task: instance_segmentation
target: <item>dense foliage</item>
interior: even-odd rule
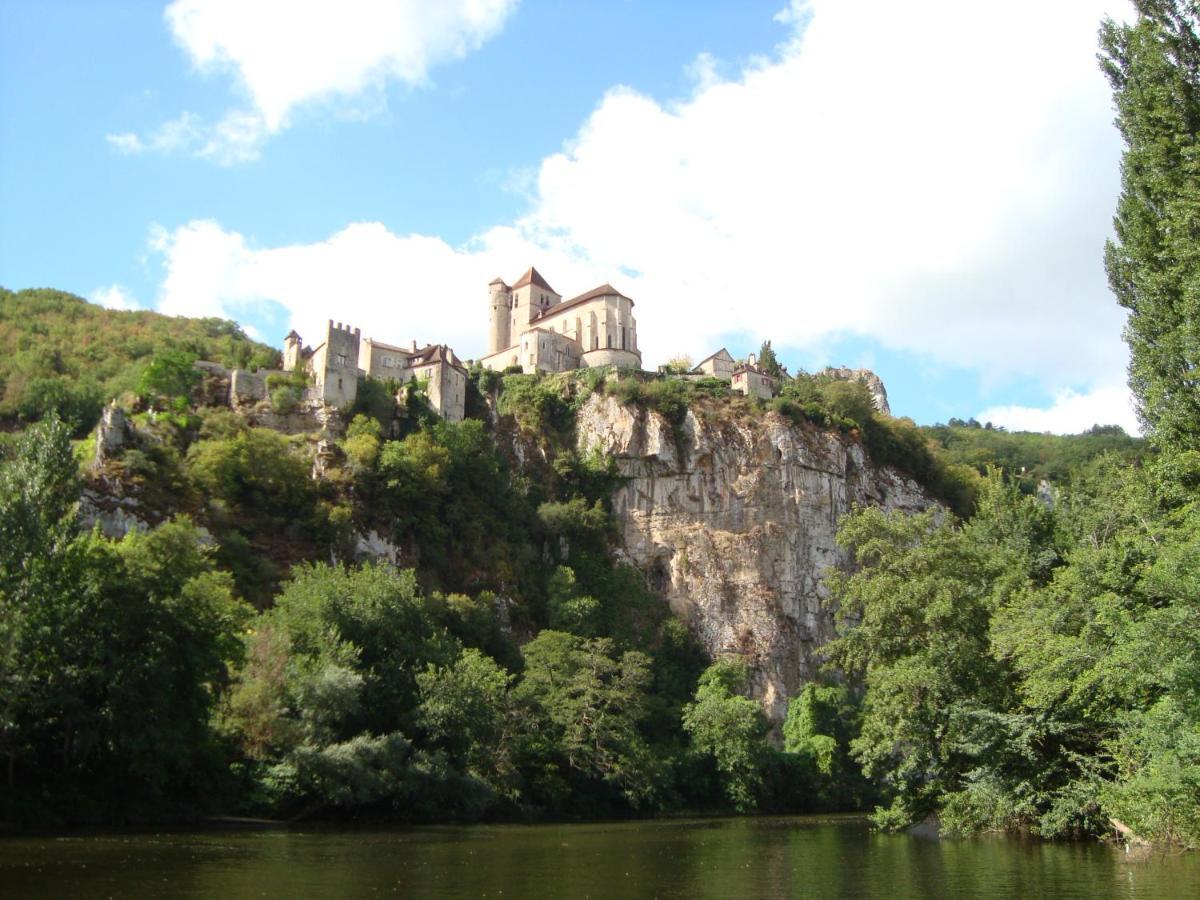
[[[190,358],[182,374],[187,378],[191,359],[201,358],[230,366],[273,367],[279,364],[279,351],[249,339],[235,323],[223,320],[170,317],[147,311],[119,311],[102,308],[68,293],[46,289],[32,289],[13,292],[0,288],[0,422],[34,422],[51,410],[81,435],[96,423],[103,403],[139,388],[164,389],[173,397],[171,379],[181,374],[178,366],[171,367],[171,357],[160,357],[159,371],[148,371],[152,359],[167,350]]]
[[[990,465],[1002,469],[1006,478],[1018,484],[1024,493],[1035,493],[1040,482],[1063,483],[1078,469],[1092,459],[1107,453],[1133,463],[1149,455],[1145,439],[1128,436],[1118,425],[1096,425],[1077,436],[1028,432],[1012,432],[976,422],[953,419],[947,424],[921,427],[920,432],[933,442],[935,451],[947,464],[969,467],[982,476]]]

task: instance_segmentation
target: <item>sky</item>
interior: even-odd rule
[[[926,424],[971,416],[1013,429],[1074,433],[1100,423],[1138,429],[1125,381],[1124,315],[1107,288],[1102,257],[1119,188],[1120,142],[1108,86],[1095,61],[1100,21],[1131,16],[1126,0],[1015,0],[999,5],[946,0],[738,0],[438,0],[173,0],[0,0],[0,286],[55,287],[115,308],[231,318],[276,347],[291,327],[315,343],[330,318],[388,342],[448,343],[465,359],[485,352],[489,280],[513,280],[532,264],[568,299],[606,281],[633,298],[645,368],[685,354],[697,361],[723,346],[742,357],[768,339],[791,370],[837,365],[872,368],[887,385],[893,413]]]

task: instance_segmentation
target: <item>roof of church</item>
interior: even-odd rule
[[[583,294],[546,309],[532,320],[534,321],[549,318],[586,301],[605,296],[618,296],[628,300],[633,304],[633,300],[615,289],[611,284],[605,283]]]
[[[529,285],[533,285],[549,291],[557,295],[557,293],[537,270],[531,266],[512,286],[513,290]]]

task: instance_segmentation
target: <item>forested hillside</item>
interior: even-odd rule
[[[1011,432],[1004,429],[981,425],[974,420],[965,421],[953,419],[947,424],[921,427],[922,435],[933,441],[940,457],[950,464],[966,465],[983,474],[989,466],[999,467],[1026,493],[1034,492],[1039,482],[1045,480],[1061,484],[1092,459],[1108,453],[1127,462],[1135,462],[1152,452],[1144,439],[1126,434],[1119,426],[1099,424],[1080,434],[1066,435],[1026,432]]]
[[[49,289],[31,289],[14,292],[0,288],[0,425],[34,421],[52,409],[79,434],[93,427],[105,402],[135,389],[139,376],[154,353],[174,349],[229,366],[272,367],[279,365],[279,352],[249,339],[235,323],[226,320],[171,317],[148,311],[116,311],[97,306],[71,294]]]

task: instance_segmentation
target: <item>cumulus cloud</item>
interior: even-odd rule
[[[989,421],[1013,431],[1051,432],[1065,434],[1079,433],[1096,425],[1120,425],[1128,434],[1139,434],[1141,430],[1128,389],[1122,384],[1100,386],[1083,393],[1068,389],[1057,392],[1053,403],[1048,409],[1015,405],[999,406],[984,410],[976,418],[983,423]]]
[[[532,261],[565,284],[595,284],[604,279],[566,253],[534,245],[512,228],[496,228],[466,248],[456,248],[437,237],[394,234],[379,223],[354,223],[323,242],[264,248],[211,220],[197,220],[171,231],[154,227],[149,245],[165,266],[157,307],[167,314],[242,318],[255,303],[278,302],[290,314],[290,325],[314,343],[330,317],[358,326],[379,340],[394,341],[448,342],[461,353],[478,354],[486,327],[487,283],[498,275],[511,279]]]
[[[114,284],[104,287],[98,288],[92,292],[89,298],[92,302],[110,309],[126,311],[144,309],[143,305],[137,301],[125,287],[119,284]]]
[[[380,224],[354,224],[318,245],[256,249],[215,223],[189,223],[172,236],[162,300],[222,304],[274,298],[306,322],[351,317],[375,334],[403,331],[456,342],[465,356],[482,351],[485,283],[497,273],[509,278],[532,260],[567,295],[607,279],[637,299],[641,344],[650,365],[683,348],[700,357],[733,331],[804,354],[849,334],[980,373],[990,385],[1030,376],[1051,389],[1069,383],[1094,398],[1123,378],[1122,316],[1106,286],[1100,255],[1118,188],[1119,139],[1113,128],[1109,90],[1095,62],[1096,29],[1103,14],[1125,14],[1125,0],[1017,0],[1000,7],[943,0],[919,2],[814,0],[794,3],[779,18],[789,32],[777,50],[729,78],[703,55],[690,67],[695,90],[682,100],[662,101],[622,86],[607,92],[574,139],[538,166],[529,214],[455,249],[433,236],[390,234]],[[200,258],[194,282],[173,275],[190,268],[190,255]],[[198,59],[226,54],[196,39]],[[291,100],[261,101],[285,117]]]
[[[342,0],[337,4],[283,0],[174,0],[164,14],[174,38],[200,71],[230,73],[249,105],[229,110],[214,123],[188,111],[144,137],[128,132],[106,135],[108,141],[119,153],[181,152],[227,164],[256,159],[267,137],[287,127],[295,108],[319,103],[336,104],[340,115],[362,115],[380,107],[388,83],[416,86],[425,82],[432,66],[466,56],[499,31],[518,0]]]

